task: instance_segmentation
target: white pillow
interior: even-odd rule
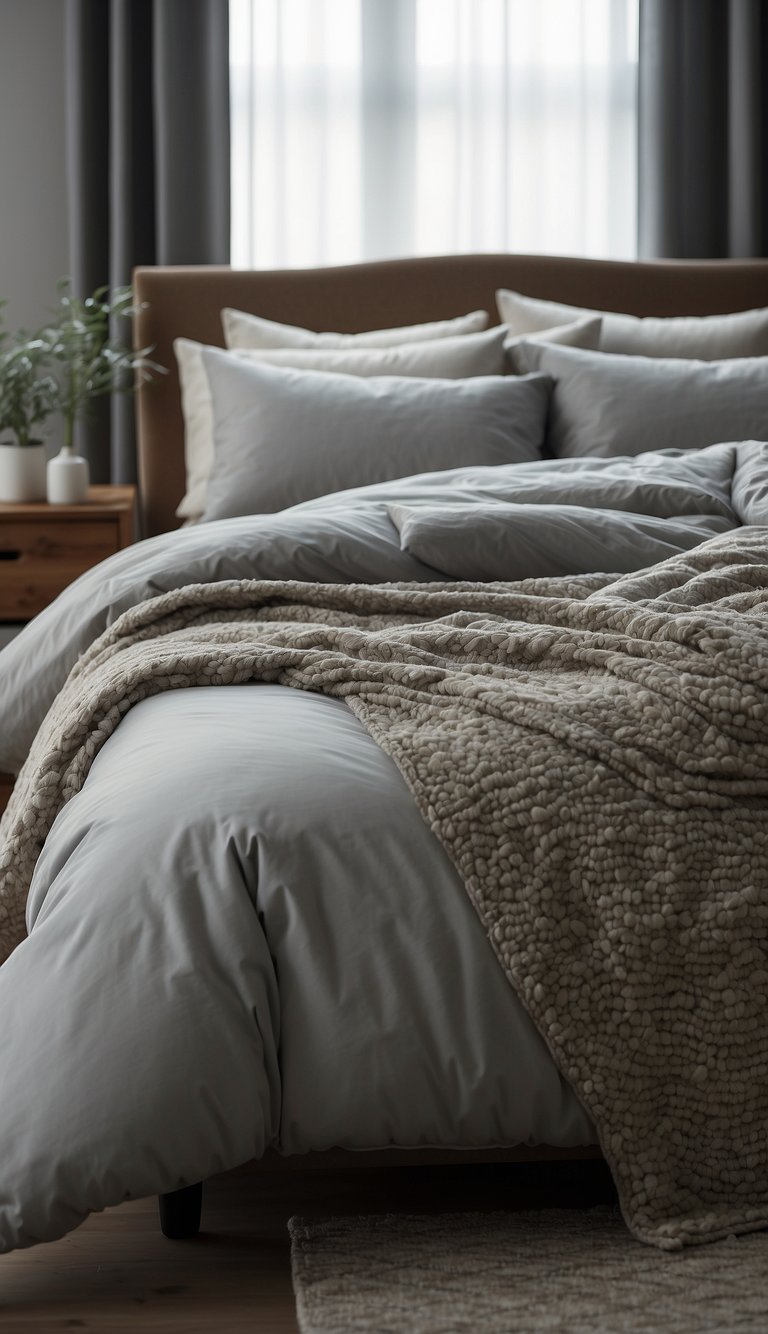
[[[604,352],[655,357],[715,360],[768,355],[768,307],[730,314],[698,317],[639,317],[578,307],[533,298],[502,288],[495,293],[501,322],[508,324],[512,335],[537,333],[590,317],[602,316],[600,350]]]
[[[585,350],[596,351],[600,350],[602,320],[600,316],[576,321],[533,334],[507,335],[505,345],[509,367],[519,374],[526,374],[528,369],[524,348],[525,344],[552,344],[575,347]]]
[[[386,375],[454,379],[503,374],[507,367],[505,348],[506,329],[497,326],[484,332],[382,348],[364,348],[356,345],[346,349],[236,349],[223,355],[246,360],[269,362],[297,368],[361,376]],[[182,408],[185,424],[185,457],[188,489],[176,512],[179,518],[198,518],[205,508],[205,489],[213,461],[213,440],[211,398],[203,356],[203,345],[180,337],[174,343],[180,378]]]
[[[328,349],[382,347],[480,332],[487,328],[489,321],[487,312],[480,310],[452,319],[418,325],[370,331],[358,334],[344,334],[329,332],[317,332],[272,321],[230,308],[220,311],[226,346],[231,349],[285,348]]]
[[[364,377],[289,368],[240,359],[218,349],[205,348],[202,354],[210,381],[214,415],[215,461],[207,492],[204,520],[276,511],[325,494],[419,473],[468,466],[518,463],[538,459],[544,433],[551,382],[547,376],[494,376],[455,380],[403,377]]]

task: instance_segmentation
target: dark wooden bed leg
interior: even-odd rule
[[[188,1239],[197,1235],[200,1227],[203,1187],[202,1182],[158,1196],[161,1230],[168,1239]]]

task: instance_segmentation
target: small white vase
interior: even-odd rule
[[[74,454],[71,446],[64,445],[58,454],[47,463],[47,499],[50,504],[61,504],[74,505],[83,503],[87,498],[89,482],[89,469],[87,460]]]
[[[46,495],[46,452],[44,444],[37,442],[32,444],[21,446],[16,444],[0,443],[0,502],[17,503],[28,503],[44,500]]]

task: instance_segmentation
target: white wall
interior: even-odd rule
[[[33,327],[42,322],[55,301],[57,280],[68,273],[66,178],[64,26],[64,0],[0,0],[0,297],[8,300],[3,312],[5,327]]]

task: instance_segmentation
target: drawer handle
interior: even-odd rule
[[[0,561],[8,561],[19,560],[22,554],[20,550],[0,549]]]

